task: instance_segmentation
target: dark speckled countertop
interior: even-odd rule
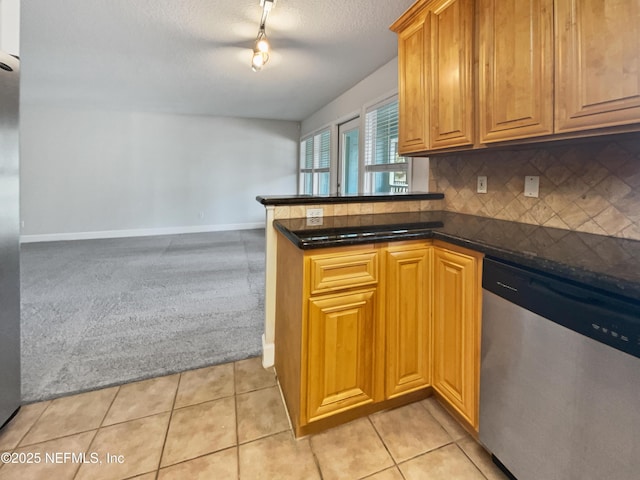
[[[255,200],[264,205],[297,205],[331,203],[368,203],[398,201],[433,200],[439,200],[444,198],[444,193],[405,192],[403,193],[385,193],[330,195],[299,195],[277,196],[257,196]]]
[[[435,238],[482,252],[488,256],[521,265],[633,299],[640,302],[640,241],[617,238],[449,212],[432,211],[428,212],[362,215],[338,217],[324,217],[321,225],[308,225],[307,219],[275,220],[273,226],[301,249],[308,249],[422,238]]]

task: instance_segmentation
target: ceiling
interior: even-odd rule
[[[262,10],[257,0],[30,0],[21,6],[21,41],[22,101],[28,104],[47,104],[91,107],[300,121],[313,113],[397,55],[396,35],[387,29],[415,0],[278,0],[267,21],[267,32],[272,48],[271,59],[261,72],[253,72],[250,67],[252,45],[258,30]]]

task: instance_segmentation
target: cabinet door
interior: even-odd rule
[[[427,60],[427,74],[430,84],[429,104],[430,148],[435,149],[469,145],[473,144],[473,106],[474,102],[472,73],[473,65],[473,36],[474,4],[472,0],[439,0],[430,5],[427,20],[429,46]]]
[[[403,154],[423,151],[428,148],[427,88],[425,77],[426,42],[424,25],[425,17],[423,13],[404,29],[398,33],[399,97],[399,136],[398,145],[399,153]]]
[[[436,247],[434,251],[434,284],[433,359],[434,365],[433,386],[450,404],[455,410],[473,426],[477,428],[478,404],[479,343],[480,311],[480,284],[478,260],[471,256]]]
[[[556,0],[556,55],[557,59],[556,80],[556,132],[564,132],[635,123],[640,120],[640,0]]]
[[[486,143],[553,134],[553,0],[479,0],[479,109],[480,143]]]
[[[431,301],[431,247],[424,246],[420,248],[389,247],[387,254],[386,277],[386,313],[385,317],[386,333],[386,368],[385,397],[389,398],[425,387],[430,385],[430,349]]]
[[[307,418],[305,423],[345,410],[373,402],[375,394],[375,364],[374,359],[376,335],[376,289],[370,289],[351,293],[335,294],[309,299],[309,305],[306,349],[307,353],[306,410]]]

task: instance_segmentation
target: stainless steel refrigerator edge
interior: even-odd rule
[[[0,426],[4,425],[19,408],[21,395],[20,364],[20,289],[19,266],[19,153],[18,130],[19,108],[19,60],[5,53],[0,51]]]

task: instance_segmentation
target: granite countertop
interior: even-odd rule
[[[438,239],[482,252],[488,256],[581,283],[640,302],[640,241],[604,236],[442,211],[360,215],[338,217],[324,217],[321,225],[308,225],[307,219],[275,220],[273,226],[301,249],[310,249],[378,242],[424,238]]]
[[[428,200],[439,200],[444,198],[444,193],[409,192],[402,193],[382,193],[368,194],[346,195],[299,195],[277,196],[257,196],[255,200],[264,205],[296,205],[328,203],[357,203],[378,202],[401,201]]]

